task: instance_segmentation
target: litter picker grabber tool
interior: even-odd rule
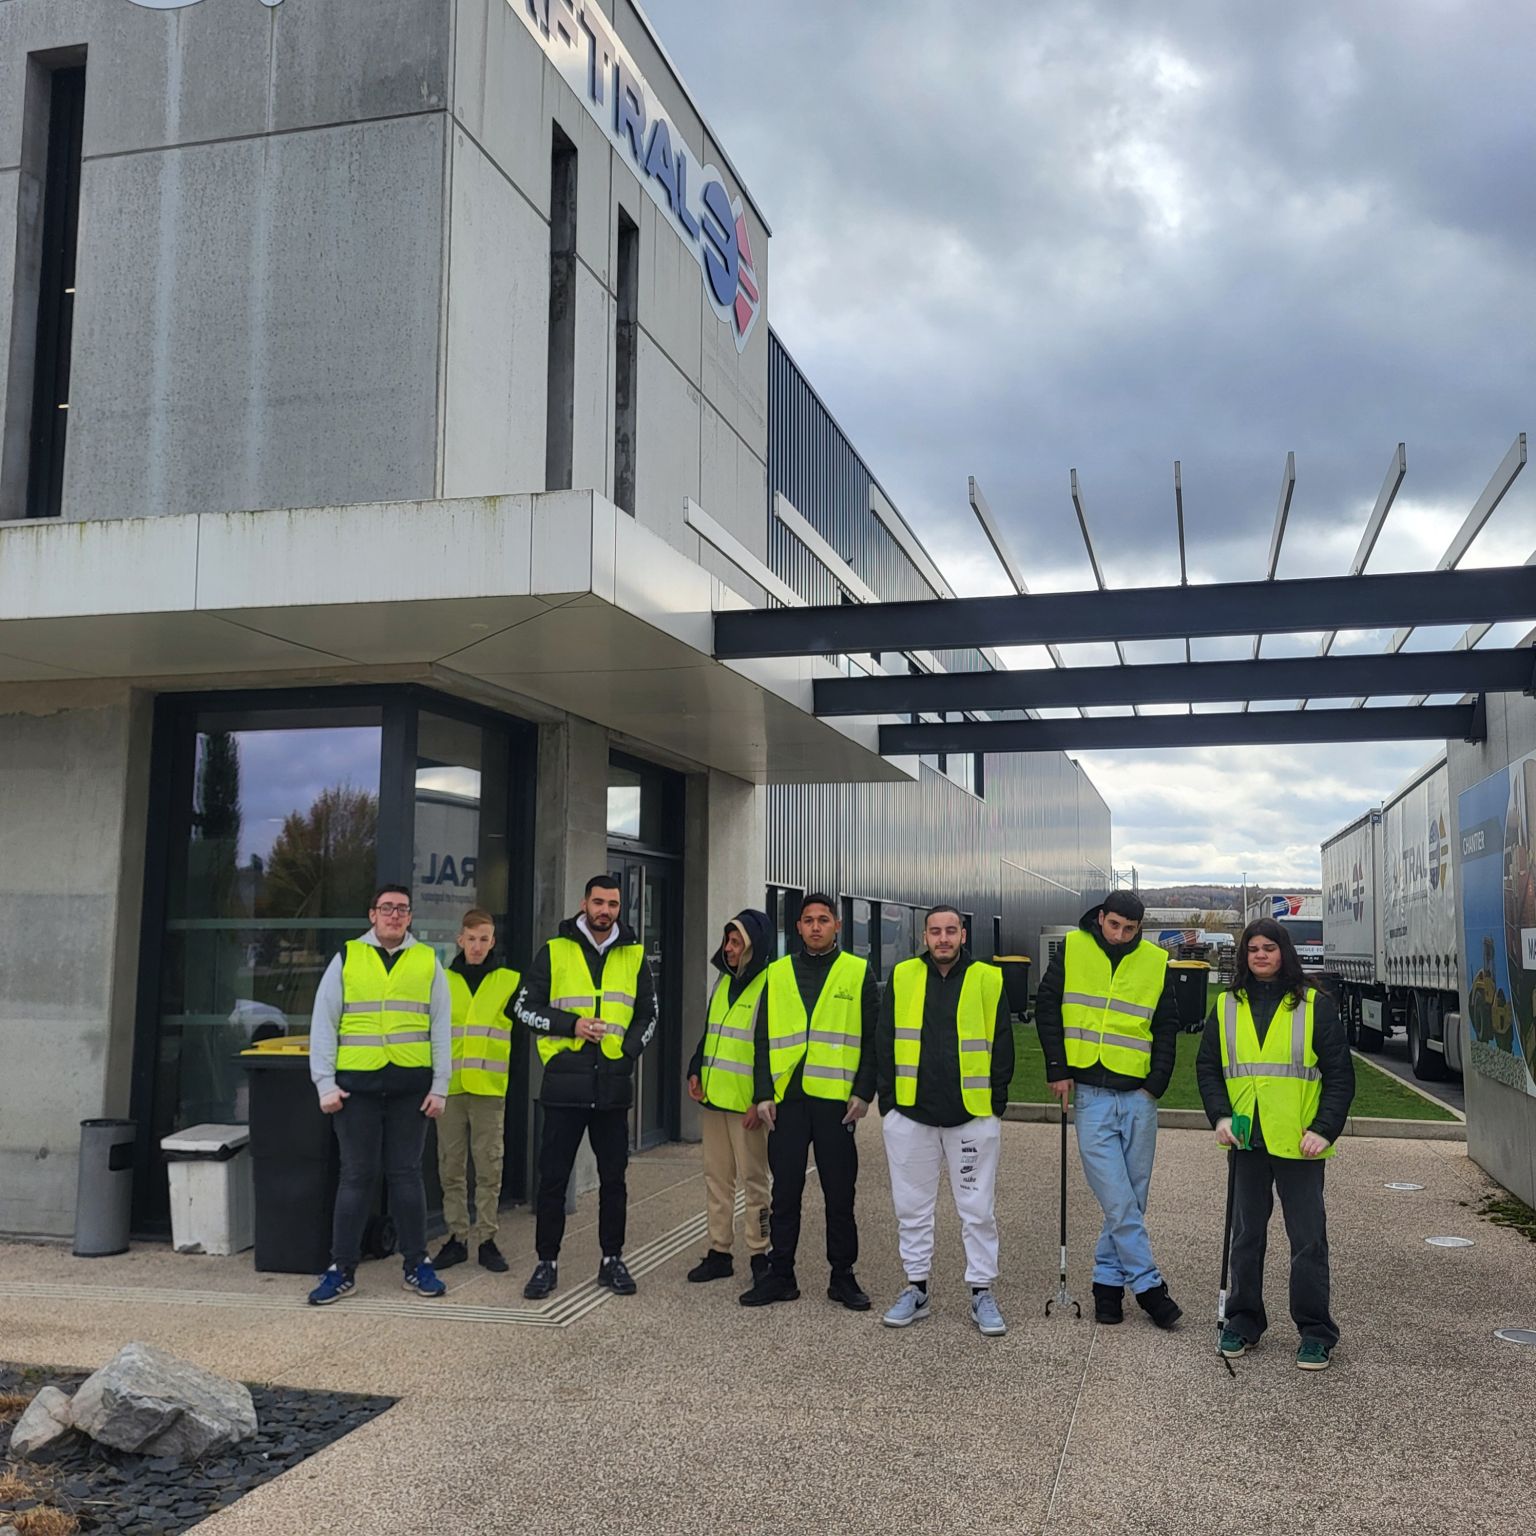
[[[1218,1343],[1226,1324],[1226,1309],[1228,1294],[1231,1238],[1233,1225],[1236,1165],[1235,1150],[1229,1147],[1227,1151],[1228,1168],[1220,1283],[1218,1295],[1217,1316]],[[1248,1116],[1234,1117],[1234,1133],[1243,1145],[1247,1145],[1251,1123]],[[1222,1360],[1230,1376],[1237,1377],[1229,1359],[1222,1354]]]
[[[1068,1292],[1066,1284],[1067,1257],[1067,1109],[1064,1101],[1061,1106],[1059,1235],[1060,1241],[1059,1284],[1057,1293],[1046,1302],[1046,1316],[1051,1317],[1053,1307],[1064,1309],[1070,1305],[1079,1319],[1082,1315],[1080,1303]]]

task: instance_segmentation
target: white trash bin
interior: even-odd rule
[[[231,1255],[254,1246],[254,1202],[248,1126],[207,1124],[187,1128],[164,1139],[160,1144],[168,1165],[173,1246],[177,1252]]]

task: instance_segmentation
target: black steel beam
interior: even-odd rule
[[[814,684],[814,709],[817,716],[880,715],[950,711],[1017,710],[1148,703],[1200,703],[1250,700],[1526,691],[1531,685],[1536,648],[1519,648],[1201,662],[821,679]]]
[[[715,654],[720,659],[1038,644],[1056,644],[1351,629],[1389,629],[1408,624],[1456,624],[1536,619],[1536,568],[1510,567],[1149,588],[722,612],[715,616]]]
[[[1002,753],[1191,747],[1223,745],[1266,745],[1411,740],[1485,740],[1487,721],[1471,705],[1270,711],[1154,716],[1135,716],[880,726],[879,752],[886,757],[942,753]]]

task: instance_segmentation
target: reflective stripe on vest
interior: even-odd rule
[[[400,951],[392,966],[387,970],[376,945],[353,939],[344,946],[342,976],[343,1002],[338,1028],[336,1071],[377,1071],[388,1065],[431,1068],[432,1064],[429,1026],[431,989],[439,965],[433,948],[419,941]]]
[[[600,1046],[603,1055],[616,1061],[622,1057],[623,1037],[633,1016],[644,951],[642,945],[614,943],[603,953],[601,976],[596,992],[583,945],[569,938],[557,937],[547,942],[550,960],[550,1006],[588,1018],[599,1019],[606,1027]],[[563,1050],[579,1050],[586,1042],[578,1038],[540,1034],[536,1043],[541,1062],[547,1063]]]
[[[862,994],[868,961],[841,951],[830,967],[814,1008],[808,1020],[790,956],[774,961],[765,972],[769,1012],[769,1050],[776,1102],[782,1100],[797,1066],[803,1061],[801,1084],[807,1096],[834,1100],[850,1098],[860,1059],[862,1040]]]
[[[1258,1116],[1265,1148],[1275,1156],[1300,1159],[1300,1139],[1317,1115],[1322,1087],[1313,1040],[1316,992],[1309,988],[1301,1006],[1289,1007],[1283,998],[1260,1045],[1255,1021],[1247,997],[1225,991],[1218,997],[1222,1066],[1234,1115]],[[1321,1156],[1331,1157],[1337,1148],[1332,1145]]]
[[[486,1096],[506,1096],[511,1049],[511,1022],[505,1009],[522,981],[517,970],[500,966],[483,977],[479,986],[472,993],[462,973],[450,967],[446,973],[452,1001],[452,1072],[449,1095],[463,1093]]]
[[[750,980],[733,1003],[729,1001],[730,976],[721,976],[711,997],[700,1072],[701,1085],[705,1101],[716,1109],[744,1113],[753,1103],[753,1071],[756,1011],[766,983],[766,969]]]
[[[1003,974],[998,967],[975,960],[966,968],[957,1005],[958,1069],[964,1106],[973,1117],[992,1116],[991,1058],[998,1003],[1003,989]],[[898,1108],[916,1104],[928,965],[920,956],[896,965],[892,979],[895,1028],[895,1100]]]
[[[1127,1077],[1146,1077],[1150,1074],[1152,1043],[1151,1023],[1165,984],[1168,952],[1146,940],[1142,941],[1115,966],[1093,935],[1079,929],[1067,936],[1064,952],[1064,978],[1062,1017],[1067,1065],[1078,1070],[1101,1064],[1108,1070]]]

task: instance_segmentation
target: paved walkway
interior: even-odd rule
[[[882,1329],[877,1314],[901,1286],[884,1165],[874,1126],[862,1127],[863,1278],[878,1310],[859,1317],[823,1297],[819,1199],[808,1193],[802,1300],[755,1313],[737,1307],[735,1281],[692,1287],[682,1277],[697,1252],[702,1189],[696,1148],[664,1147],[634,1164],[631,1252],[648,1256],[638,1297],[596,1300],[592,1197],[573,1220],[558,1298],[564,1326],[533,1322],[519,1291],[530,1264],[530,1220],[518,1214],[502,1237],[515,1269],[503,1278],[460,1267],[444,1304],[404,1295],[395,1262],[363,1266],[359,1297],[323,1311],[301,1306],[302,1278],[255,1275],[248,1259],[200,1259],[150,1247],[113,1260],[76,1261],[61,1247],[0,1245],[0,1357],[92,1367],[131,1337],[155,1341],[223,1372],[289,1384],[399,1394],[396,1408],[200,1527],[206,1533],[413,1532],[664,1533],[848,1532],[1252,1533],[1511,1532],[1530,1522],[1532,1477],[1525,1427],[1536,1420],[1536,1352],[1494,1340],[1495,1327],[1536,1324],[1536,1246],[1474,1214],[1487,1181],[1454,1142],[1349,1139],[1328,1173],[1337,1310],[1346,1337],[1328,1374],[1294,1370],[1277,1221],[1270,1269],[1271,1338],[1230,1377],[1213,1351],[1224,1171],[1208,1133],[1163,1131],[1153,1191],[1153,1237],[1187,1317],[1177,1334],[1163,1336],[1135,1311],[1119,1329],[1041,1315],[1056,1282],[1055,1127],[1008,1124],[1001,1184],[1007,1338],[982,1340],[969,1323],[955,1220],[942,1214],[933,1319],[903,1333]],[[1094,1207],[1075,1167],[1071,1181],[1072,1287],[1086,1294]],[[1467,1235],[1476,1246],[1456,1251],[1425,1246],[1430,1234]],[[1386,1181],[1422,1183],[1422,1191],[1389,1192]]]

